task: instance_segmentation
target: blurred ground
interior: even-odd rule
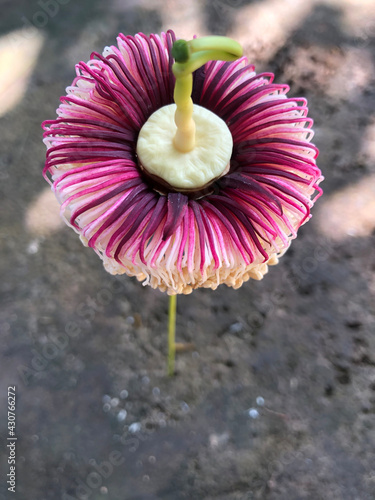
[[[375,117],[375,3],[363,0],[217,0],[211,1],[53,0],[0,0],[0,142],[1,218],[0,399],[1,459],[0,499],[45,500],[171,500],[189,499],[251,500],[370,500],[375,498]],[[158,32],[172,27],[179,37],[191,38],[193,34],[226,34],[240,41],[257,70],[272,70],[277,81],[290,83],[292,96],[307,96],[315,126],[315,142],[321,150],[319,164],[325,176],[324,196],[317,204],[312,221],[304,227],[286,255],[262,282],[249,282],[236,291],[223,287],[215,292],[200,290],[178,300],[178,341],[195,343],[195,351],[178,355],[176,378],[165,377],[167,297],[125,277],[118,279],[106,274],[98,258],[59,220],[57,206],[41,176],[45,152],[41,139],[40,122],[54,117],[59,97],[74,76],[74,64],[114,41],[117,33]],[[6,492],[6,406],[7,386],[17,387],[17,494]]]

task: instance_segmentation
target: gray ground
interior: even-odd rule
[[[231,500],[369,500],[375,498],[375,232],[375,6],[373,1],[246,0],[184,1],[51,1],[49,14],[41,15],[43,1],[1,0],[0,32],[1,194],[0,421],[1,437],[7,438],[6,387],[17,386],[17,494],[6,491],[7,456],[6,440],[2,439],[0,497],[27,500],[73,499],[148,500],[210,499]],[[200,290],[178,300],[178,341],[194,343],[194,351],[178,355],[175,378],[165,376],[167,297],[128,278],[117,279],[107,274],[95,254],[82,246],[75,234],[59,222],[56,206],[41,175],[45,152],[41,139],[40,121],[54,117],[59,97],[73,78],[73,64],[114,41],[116,33],[157,32],[173,27],[179,36],[226,34],[240,40],[257,69],[275,71],[277,81],[290,83],[292,96],[307,96],[316,131],[315,142],[321,150],[319,164],[325,174],[324,197],[317,203],[312,221],[302,228],[290,251],[262,282],[248,282],[238,291],[223,287],[215,292]]]

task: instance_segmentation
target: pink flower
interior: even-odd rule
[[[103,54],[93,53],[88,63],[79,63],[76,67],[77,75],[57,109],[58,119],[43,122],[44,141],[48,149],[44,173],[61,204],[61,213],[66,222],[79,234],[83,243],[93,248],[103,260],[106,270],[113,274],[125,273],[170,294],[187,293],[198,287],[216,288],[221,282],[236,288],[250,278],[261,279],[271,264],[276,264],[279,256],[285,252],[300,226],[310,218],[310,209],[322,192],[318,185],[322,177],[316,162],[319,150],[310,142],[313,135],[306,99],[287,97],[288,86],[274,83],[272,73],[257,74],[244,57],[234,62],[210,62],[195,72],[192,96],[194,103],[209,109],[225,121],[233,137],[233,150],[229,172],[214,182],[202,192],[184,193],[162,187],[144,175],[137,162],[136,145],[139,131],[151,114],[161,107],[173,103],[174,76],[171,69],[173,60],[170,52],[176,35],[170,31],[162,36],[138,34],[133,37],[119,34],[117,46],[106,47]]]

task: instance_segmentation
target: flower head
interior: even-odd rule
[[[323,178],[316,164],[317,148],[310,142],[313,135],[306,99],[287,97],[288,86],[274,83],[272,73],[257,74],[244,56],[233,62],[211,61],[195,71],[193,76],[192,99],[194,103],[213,112],[227,124],[233,140],[233,149],[227,171],[201,189],[177,189],[144,171],[137,155],[137,140],[141,129],[154,112],[173,103],[175,77],[172,70],[173,58],[171,53],[175,35],[171,31],[157,35],[118,36],[118,46],[106,47],[103,54],[93,53],[88,63],[80,62],[76,67],[76,76],[57,110],[58,119],[43,122],[44,141],[48,149],[44,172],[61,204],[61,213],[67,223],[79,233],[83,243],[93,248],[103,260],[106,270],[113,274],[125,273],[170,294],[187,293],[198,287],[216,288],[221,282],[236,288],[250,278],[261,279],[271,265],[285,252],[300,226],[310,218],[310,210],[315,200],[322,193],[318,185]]]

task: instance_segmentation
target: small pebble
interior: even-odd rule
[[[125,399],[127,398],[129,394],[127,390],[126,391],[125,389],[120,392],[120,397],[121,399]]]
[[[260,396],[256,398],[256,402],[258,406],[264,406],[265,401],[263,397]]]
[[[259,416],[259,412],[255,408],[251,408],[248,413],[249,413],[249,416],[253,419],[257,419]]]
[[[233,324],[231,324],[229,329],[230,333],[238,333],[242,331],[243,330],[243,326],[241,322],[237,322]]]
[[[299,384],[299,382],[297,378],[294,377],[290,379],[290,388],[293,389],[297,389],[297,388]]]
[[[149,457],[148,459],[149,463],[153,464],[157,461],[156,460],[155,456],[149,456]]]
[[[129,427],[129,432],[134,433],[138,432],[141,428],[141,424],[138,422],[134,422],[136,423],[132,423]]]
[[[148,385],[150,381],[149,377],[145,376],[143,377],[142,378],[142,384],[147,385]]]
[[[183,401],[180,405],[181,408],[184,413],[190,412],[189,411],[190,409],[188,404],[187,403]]]
[[[102,401],[105,405],[105,403],[109,403],[111,402],[111,398],[110,396],[106,394],[106,396],[105,394],[102,398]]]
[[[107,487],[103,486],[100,488],[100,493],[104,495],[108,494],[108,490]]]
[[[117,416],[117,420],[120,422],[122,422],[126,419],[127,413],[128,412],[124,409],[120,410]]]
[[[28,245],[27,249],[27,253],[31,255],[37,253],[39,249],[39,244],[38,240],[34,240]]]
[[[150,478],[148,475],[144,475],[142,479],[143,482],[149,482]]]
[[[222,434],[211,434],[209,437],[210,446],[213,448],[217,448],[226,445],[229,439],[229,434],[226,432]]]
[[[160,396],[160,389],[158,387],[154,387],[152,390],[152,393],[154,397],[156,397]]]
[[[111,406],[113,407],[117,407],[119,403],[119,399],[117,398],[112,398],[110,402]]]
[[[106,412],[110,411],[111,407],[112,406],[108,403],[107,403],[103,405],[103,411]]]

